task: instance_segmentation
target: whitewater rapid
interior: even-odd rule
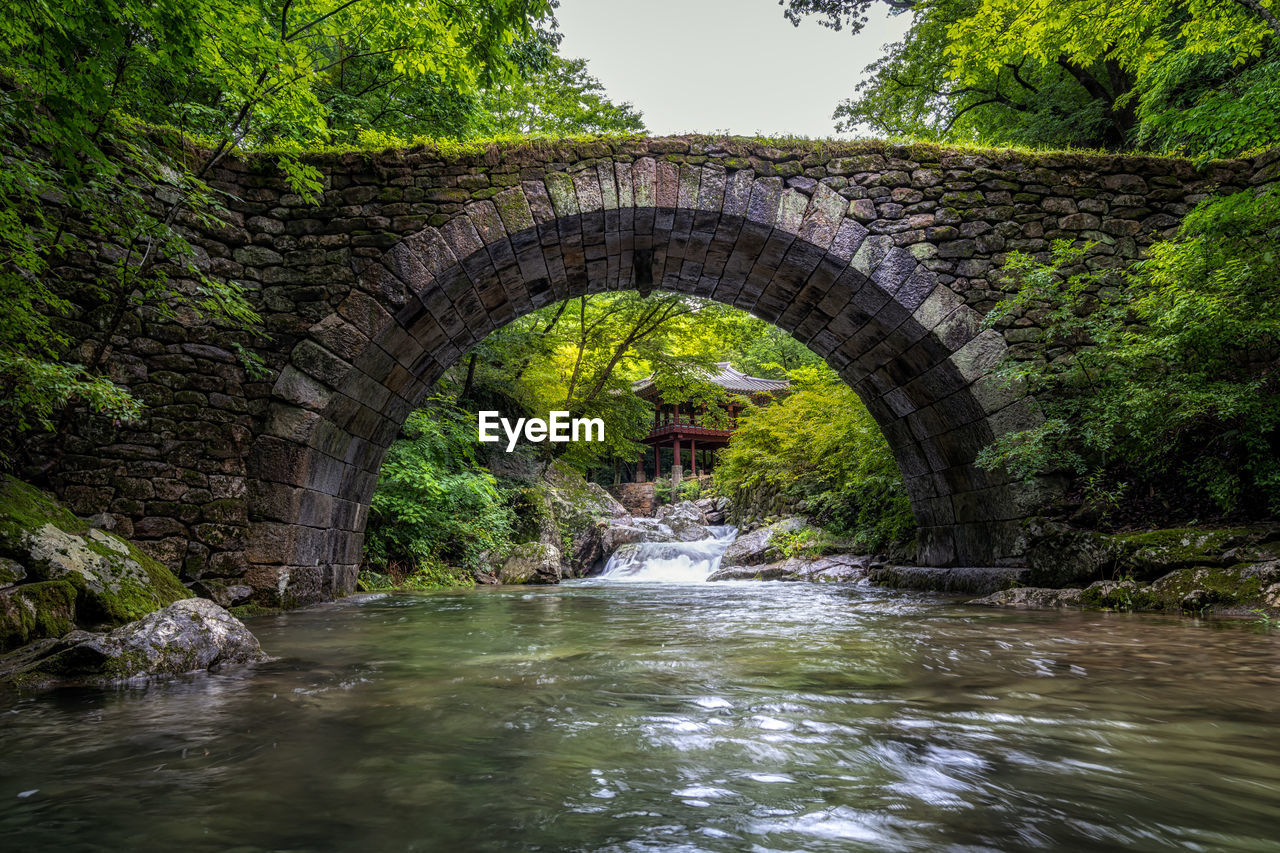
[[[639,543],[622,547],[610,557],[599,579],[612,582],[655,583],[702,583],[718,569],[725,552],[736,536],[738,529],[729,525],[709,526],[712,538],[688,542]]]

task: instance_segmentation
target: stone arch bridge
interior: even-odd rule
[[[369,503],[385,450],[431,384],[486,334],[535,309],[582,293],[626,289],[678,291],[735,305],[777,325],[821,355],[857,390],[882,428],[902,469],[920,530],[920,562],[938,566],[1016,564],[1024,550],[1020,524],[1053,496],[974,466],[975,455],[1003,431],[1035,424],[1035,405],[991,380],[990,372],[1010,344],[1029,338],[1030,318],[1002,332],[983,328],[982,316],[998,297],[999,267],[1008,251],[1042,252],[1057,238],[1096,241],[1091,264],[1117,267],[1135,258],[1204,196],[1274,180],[1275,158],[1220,162],[1198,170],[1185,161],[1134,157],[970,151],[879,143],[775,143],[698,137],[523,145],[449,156],[423,149],[319,157],[325,190],[318,206],[291,193],[269,161],[227,162],[213,180],[229,199],[221,224],[191,227],[198,263],[209,275],[240,281],[250,289],[271,337],[252,341],[187,320],[142,320],[112,342],[113,371],[149,405],[144,423],[122,427],[88,424],[69,440],[55,487],[78,513],[110,512],[122,530],[193,581],[249,584],[263,603],[303,604],[353,590]],[[248,343],[267,360],[267,377],[246,376],[229,342]]]

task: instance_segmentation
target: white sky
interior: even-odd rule
[[[562,56],[587,58],[590,72],[600,79],[612,101],[629,101],[642,111],[650,132],[659,135],[695,132],[823,137],[836,135],[832,114],[839,101],[851,95],[864,67],[880,55],[884,45],[896,41],[909,25],[909,15],[891,17],[877,10],[861,34],[831,31],[810,18],[795,28],[785,18],[777,0],[563,0],[557,15],[563,35]]]

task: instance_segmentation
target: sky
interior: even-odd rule
[[[561,55],[588,59],[590,73],[600,79],[612,101],[629,101],[642,112],[651,133],[661,135],[691,132],[836,137],[832,113],[839,102],[852,94],[864,67],[881,55],[884,45],[898,40],[909,24],[909,16],[890,17],[877,9],[860,35],[832,31],[811,18],[794,28],[785,18],[777,0],[563,0],[557,15],[563,37]]]

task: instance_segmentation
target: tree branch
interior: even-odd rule
[[[1275,34],[1278,39],[1280,39],[1280,19],[1266,7],[1261,4],[1258,0],[1233,0],[1239,5],[1259,16],[1271,29]]]

